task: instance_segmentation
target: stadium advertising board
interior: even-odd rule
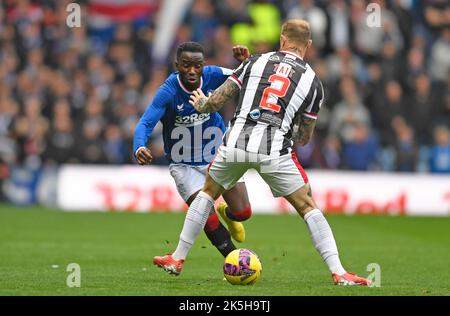
[[[420,215],[450,215],[450,177],[443,175],[416,175],[397,174],[318,171],[309,171],[308,175],[312,186],[313,195],[320,207],[328,213],[363,214]],[[177,192],[175,184],[166,167],[151,167],[128,166],[117,167],[87,166],[65,166],[60,169],[58,180],[58,206],[65,210],[82,211],[120,211],[143,212],[152,211],[171,212],[188,209]],[[269,188],[256,172],[249,171],[245,176],[249,195],[254,213],[294,213],[293,208],[282,198],[273,198]]]

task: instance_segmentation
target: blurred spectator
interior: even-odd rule
[[[230,51],[233,44],[247,44],[253,53],[264,53],[278,48],[280,24],[287,18],[300,17],[309,20],[312,28],[313,45],[305,58],[324,83],[325,101],[320,112],[313,141],[305,147],[296,149],[302,162],[309,168],[347,168],[361,170],[380,168],[384,170],[416,170],[417,164],[427,166],[432,156],[443,157],[444,131],[434,128],[439,125],[450,126],[449,22],[448,17],[450,6],[446,0],[404,1],[373,1],[381,7],[381,27],[370,27],[367,23],[367,1],[273,0],[194,0],[176,33],[172,48],[185,41],[198,40],[205,46],[207,63],[232,68],[237,66]],[[132,163],[131,144],[135,125],[161,83],[173,69],[173,49],[166,65],[152,58],[152,48],[160,44],[153,41],[158,26],[154,17],[162,0],[129,1],[117,12],[117,2],[99,0],[81,1],[82,21],[80,28],[67,28],[66,21],[68,0],[8,0],[0,3],[0,178],[3,171],[2,164],[19,164],[104,163],[117,164]],[[156,164],[167,164],[157,126],[150,143]],[[234,114],[235,102],[229,102],[220,112],[227,122]],[[381,158],[379,167],[374,152],[377,147]],[[433,163],[443,165],[444,158],[439,158]],[[135,10],[137,2],[141,10]]]
[[[403,90],[399,82],[395,81],[388,81],[385,86],[385,90],[383,96],[377,100],[374,105],[373,114],[374,124],[379,132],[381,145],[385,146],[394,145],[395,141],[395,133],[393,128],[395,124],[394,118],[403,117],[405,116],[407,110],[407,106],[404,101]]]
[[[202,43],[206,51],[206,52],[210,52],[212,48],[209,44],[209,39],[213,37],[216,29],[218,25],[218,21],[215,15],[214,8],[212,4],[211,0],[195,0],[189,13],[187,23],[190,24],[191,30],[191,40]]]
[[[358,123],[354,125],[354,131],[352,134],[352,138],[343,145],[343,166],[351,170],[363,171],[372,170],[376,168],[378,145],[375,138],[369,134],[369,130],[367,126],[363,124]]]
[[[340,47],[335,54],[330,55],[327,59],[328,72],[331,80],[335,81],[344,76],[351,76],[356,77],[361,71],[363,66],[361,60],[355,55],[352,52],[349,47]]]
[[[447,0],[424,0],[423,3],[424,9],[423,11],[424,19],[429,29],[434,32],[438,32],[443,29],[450,26],[450,22],[448,17],[450,9],[450,5]]]
[[[434,173],[450,173],[450,132],[448,126],[437,126],[434,131],[434,144],[430,151],[429,166],[430,164],[430,171]]]
[[[2,163],[13,163],[16,158],[16,145],[10,137],[10,129],[14,121],[15,116],[18,114],[19,108],[18,104],[12,99],[5,96],[0,97],[0,155]]]
[[[450,71],[450,28],[445,28],[447,29],[442,30],[441,35],[438,39],[433,45],[431,50],[430,59],[430,75],[433,80],[440,81],[445,81]]]
[[[72,158],[77,154],[74,152],[75,136],[73,124],[70,118],[64,117],[65,118],[54,119],[51,129],[51,133],[47,135],[45,152],[43,154],[44,161],[48,164],[60,164],[74,162]]]
[[[167,72],[167,68],[161,67],[162,68],[157,68],[153,71],[149,82],[147,82],[142,92],[142,94],[139,108],[142,113],[146,110],[147,106],[149,105],[155,94],[160,85],[165,81]]]
[[[425,63],[424,59],[425,59],[423,50],[418,48],[413,48],[408,52],[407,59],[407,72],[409,76],[406,78],[407,84],[412,85],[414,85],[414,79],[419,75],[425,73]]]
[[[5,182],[9,177],[9,169],[8,164],[0,157],[0,202],[4,202],[6,198],[6,197],[3,191],[3,185]]]
[[[46,147],[42,157],[47,164],[58,164],[69,163],[76,154],[74,151],[76,136],[70,111],[71,111],[69,103],[64,98],[55,103],[52,122],[51,121],[50,132],[46,138]]]
[[[126,149],[126,145],[122,137],[121,129],[116,125],[112,124],[106,127],[105,138],[104,151],[107,162],[111,164],[120,164],[125,162],[128,153]]]
[[[82,134],[78,136],[76,149],[77,155],[81,163],[90,164],[99,164],[106,163],[106,158],[103,149],[102,139],[100,138],[101,134],[101,128],[95,123],[97,122],[90,120],[92,121],[86,121],[82,126]]]
[[[383,42],[387,40],[392,41],[397,49],[398,50],[403,49],[403,39],[399,29],[395,15],[391,11],[387,9],[384,0],[372,1],[381,7],[380,17],[381,27],[376,27],[372,26],[367,23],[368,12],[366,10],[366,2],[362,0],[351,1],[351,16],[354,32],[355,30],[355,44],[358,52],[368,57],[374,57],[380,54]]]
[[[381,63],[381,67],[382,73],[384,80],[398,79],[402,77],[401,75],[403,71],[401,60],[400,62],[401,56],[398,51],[396,45],[391,41],[386,41],[383,46],[381,53],[382,60]]]
[[[431,83],[429,77],[425,74],[420,74],[415,80],[415,84],[412,95],[408,103],[407,119],[411,124],[417,136],[420,143],[425,144],[431,144],[431,133],[435,116],[436,108],[440,102],[432,92],[431,89]]]
[[[82,119],[80,119],[78,123],[82,124],[89,123],[96,126],[101,131],[104,127],[105,129],[106,122],[105,117],[103,114],[103,106],[102,102],[98,99],[94,97],[91,97],[87,102]]]
[[[371,111],[371,115],[374,115],[375,111],[375,107],[378,102],[383,102],[384,90],[384,78],[382,77],[382,73],[381,68],[379,63],[371,62],[373,63],[368,64],[367,69],[367,80],[364,85],[362,90],[363,98],[364,102],[368,105],[369,110]]]
[[[252,22],[251,18],[247,9],[248,1],[244,0],[226,0],[222,1],[216,1],[217,11],[219,17],[221,22],[225,24],[227,27],[231,27],[237,23],[245,23],[247,24]]]
[[[360,101],[354,80],[350,77],[344,77],[340,84],[340,88],[343,100],[336,105],[334,107],[331,115],[332,119],[330,123],[330,133],[337,135],[346,143],[352,141],[355,137],[354,133],[357,128],[362,125],[366,126],[366,128],[370,128],[370,115],[367,109]]]
[[[41,102],[37,97],[31,96],[25,102],[25,106],[24,113],[16,118],[13,125],[13,133],[16,139],[18,147],[16,147],[18,154],[17,160],[21,163],[31,162],[35,164],[40,155],[43,153],[45,136],[48,131],[49,124],[47,119],[41,115]]]
[[[411,172],[416,170],[416,166],[418,157],[418,150],[419,150],[414,138],[414,132],[410,126],[401,118],[396,118],[393,122],[395,133],[395,171],[406,172]]]
[[[447,83],[444,87],[443,90],[444,92],[438,95],[444,95],[442,104],[440,110],[439,108],[438,116],[443,117],[442,121],[448,126],[450,126],[450,74],[449,72],[447,79]]]
[[[412,39],[412,35],[414,23],[414,14],[412,10],[413,5],[412,1],[397,0],[393,1],[390,1],[392,11],[396,17],[400,31],[401,31],[404,42],[404,47],[409,47]]]
[[[329,43],[327,43],[333,51],[343,47],[349,47],[351,39],[351,26],[348,7],[344,0],[334,0],[329,3],[327,7],[327,11],[329,18],[329,23],[328,27],[329,33],[328,39]]]
[[[336,169],[340,168],[341,164],[341,144],[338,137],[333,135],[329,135],[325,140],[324,144],[321,147],[321,151],[323,159],[323,163],[322,163],[321,167],[327,169]]]

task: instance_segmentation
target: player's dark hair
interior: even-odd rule
[[[199,52],[203,54],[204,54],[204,50],[201,44],[200,44],[196,42],[185,42],[181,44],[180,44],[177,49],[177,53],[176,56],[178,61],[180,57],[183,52]]]

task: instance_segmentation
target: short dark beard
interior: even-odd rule
[[[181,81],[186,88],[191,91],[193,91],[200,87],[200,77],[196,83],[190,83],[187,79],[180,76]]]

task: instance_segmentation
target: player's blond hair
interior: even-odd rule
[[[281,35],[285,36],[288,41],[295,45],[305,46],[311,39],[311,32],[309,23],[307,21],[299,19],[291,19],[282,24]]]

